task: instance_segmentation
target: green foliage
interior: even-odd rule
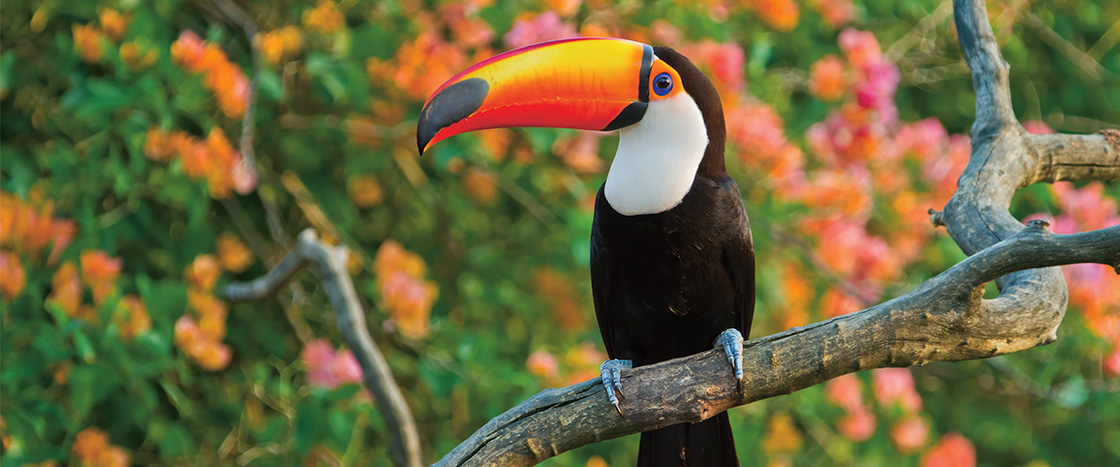
[[[889,104],[900,117],[885,126],[884,149],[917,121],[933,117],[952,135],[966,134],[975,110],[969,74],[960,57],[948,3],[926,0],[856,2],[850,20],[831,24],[820,12],[825,0],[802,2],[793,26],[762,13],[764,2],[585,2],[569,13],[561,2],[506,0],[462,2],[340,2],[333,17],[327,1],[238,2],[265,34],[293,26],[296,45],[259,35],[259,66],[243,29],[210,2],[104,0],[100,2],[7,2],[0,20],[0,182],[5,212],[35,212],[50,224],[13,241],[13,217],[2,217],[4,265],[17,260],[24,285],[13,294],[14,276],[3,275],[0,406],[5,466],[50,461],[79,464],[83,430],[96,427],[140,465],[329,463],[387,465],[388,433],[379,410],[358,385],[320,383],[308,349],[319,339],[342,345],[328,302],[310,273],[272,300],[231,306],[198,304],[215,293],[197,281],[220,274],[218,286],[263,275],[301,229],[311,227],[354,249],[353,274],[375,336],[419,424],[426,462],[436,460],[490,419],[545,387],[593,378],[602,354],[591,303],[587,268],[591,205],[617,141],[568,130],[529,129],[464,135],[441,142],[418,160],[413,127],[427,93],[473,61],[511,46],[512,34],[555,7],[558,22],[534,32],[600,32],[654,42],[667,36],[657,24],[675,26],[682,49],[723,46],[717,60],[696,59],[721,86],[729,115],[729,123],[747,131],[769,127],[754,111],[773,111],[781,147],[805,154],[800,189],[784,187],[775,169],[787,153],[766,162],[741,139],[728,154],[729,166],[744,191],[759,253],[759,308],[755,337],[827,317],[839,282],[873,280],[815,266],[831,260],[819,230],[806,221],[851,217],[867,241],[917,238],[915,254],[883,253],[894,268],[866,291],[872,302],[906,291],[964,256],[943,232],[899,215],[893,200],[914,195],[913,213],[941,207],[926,164],[952,158],[948,136],[927,159],[900,155],[900,166],[883,169],[876,151],[838,178],[865,187],[869,206],[854,215],[838,209],[857,189],[815,198],[808,194],[834,162],[813,150],[809,130],[855,100],[851,82],[838,103],[814,95],[811,68],[824,56],[845,54],[836,41],[844,25],[873,33],[902,80]],[[1119,380],[1101,362],[1117,351],[1096,320],[1119,313],[1115,301],[1094,313],[1075,299],[1055,344],[991,361],[934,364],[912,370],[921,409],[907,411],[863,391],[878,426],[866,441],[853,441],[838,428],[847,413],[819,386],[731,411],[738,451],[745,463],[918,465],[942,435],[957,431],[973,442],[981,465],[1113,465],[1120,462]],[[1118,2],[990,2],[998,39],[1009,63],[1016,115],[1065,132],[1093,132],[1120,123],[1120,48],[1115,47]],[[434,303],[394,301],[399,290],[386,285],[395,269],[377,265],[390,239],[417,255],[421,267],[406,284],[435,292]],[[550,461],[549,466],[584,466],[596,455],[614,466],[634,463],[637,436],[590,445]],[[1039,185],[1019,191],[1012,214],[1059,213],[1067,193]],[[893,426],[912,415],[929,421],[929,440],[903,454],[890,434]],[[195,69],[172,50],[190,30],[224,56]],[[245,105],[251,105],[257,179],[232,169],[249,156],[240,145]],[[182,322],[220,315],[224,338],[184,340]],[[119,272],[101,280],[85,254],[100,250],[119,262]],[[61,300],[64,264],[75,265],[79,308]],[[888,193],[870,179],[896,169],[905,187]],[[1064,52],[1047,28],[1100,64],[1101,71]],[[1114,211],[1120,190],[1113,185],[1089,207]],[[151,324],[134,333],[136,323],[130,299],[140,299]],[[786,450],[766,441],[776,433],[800,437],[797,449]],[[740,50],[744,57],[736,70],[716,71]],[[204,255],[216,255],[220,270],[202,269]],[[255,104],[240,86],[255,79]],[[253,260],[240,266],[233,255],[251,251]],[[29,248],[30,238],[49,238],[43,247]],[[860,385],[874,387],[874,377],[861,373]],[[789,414],[792,429],[773,421]]]

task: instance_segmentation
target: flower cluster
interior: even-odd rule
[[[894,422],[890,430],[890,438],[899,452],[903,454],[911,454],[920,451],[929,441],[930,424],[928,419],[921,415],[922,401],[914,386],[914,381],[909,369],[901,368],[882,368],[872,370],[872,392],[881,407],[889,413],[901,413]],[[862,394],[862,382],[855,374],[848,374],[829,381],[825,387],[826,399],[829,403],[842,408],[847,413],[837,424],[837,430],[845,437],[856,442],[869,440],[876,430],[876,417],[869,404],[864,402]]]
[[[186,313],[177,320],[174,329],[174,340],[177,347],[188,355],[202,368],[209,371],[218,371],[227,367],[232,357],[232,350],[222,342],[226,335],[226,321],[228,309],[225,303],[213,296],[212,292],[222,271],[222,263],[212,255],[199,255],[184,271],[184,281],[188,286],[188,309],[195,313]]]
[[[330,0],[320,0],[318,4],[312,9],[304,12],[302,19],[304,26],[310,30],[324,34],[332,34],[341,28],[345,22],[345,17],[339,9],[336,3]]]
[[[607,356],[596,348],[592,342],[584,341],[581,345],[573,347],[559,357],[543,349],[535,351],[528,357],[526,364],[529,373],[535,376],[543,387],[561,387],[594,378],[599,376],[599,366],[605,361]]]
[[[246,109],[250,91],[249,81],[239,65],[229,61],[224,51],[215,44],[203,40],[192,31],[188,30],[181,33],[180,37],[171,45],[171,57],[175,63],[192,74],[205,74],[204,85],[215,94],[219,107],[224,114],[232,118],[240,118]]]
[[[391,325],[396,327],[402,335],[416,339],[424,338],[429,333],[430,311],[438,295],[438,288],[434,283],[424,279],[426,267],[422,259],[417,255],[405,249],[395,240],[387,240],[380,247],[375,255],[373,268],[377,287],[381,295],[383,305],[391,318]]]
[[[299,29],[293,26],[286,26],[276,30],[258,34],[255,38],[265,61],[272,64],[277,64],[287,57],[293,56],[297,54],[302,50],[303,44],[303,36]]]
[[[50,201],[35,202],[36,199],[42,200],[42,194],[33,189],[29,197],[33,200],[31,204],[10,193],[0,191],[0,247],[16,254],[30,257],[34,260],[38,260],[42,252],[47,246],[51,245],[50,255],[47,264],[54,264],[72,240],[77,226],[72,220],[58,219],[53,217],[54,203]],[[18,259],[14,255],[10,260],[18,265]]]
[[[1120,377],[1120,278],[1109,266],[1085,263],[1062,267],[1069,287],[1069,302],[1080,310],[1091,332],[1105,341],[1108,347],[1103,361],[1105,373],[1111,377]],[[1049,220],[1054,233],[1067,234],[1099,229],[1120,224],[1120,208],[1115,200],[1104,197],[1104,186],[1098,182],[1090,183],[1079,189],[1067,182],[1058,182],[1051,186],[1061,214]],[[1045,215],[1031,215],[1026,219],[1049,218]],[[1049,129],[1036,126],[1036,131],[1043,132]]]
[[[832,28],[838,28],[843,26],[852,20],[855,15],[855,7],[851,0],[811,0],[810,4],[820,15],[824,23]]]
[[[118,446],[110,444],[108,435],[96,427],[89,427],[78,433],[71,448],[71,457],[73,464],[78,467],[126,467],[131,465],[128,453]]]
[[[204,142],[182,131],[167,132],[153,127],[147,133],[143,149],[146,156],[154,161],[169,162],[174,158],[180,158],[183,172],[193,179],[205,179],[212,197],[220,199],[228,197],[232,190],[242,194],[249,194],[255,187],[257,180],[256,171],[248,165],[239,151],[235,150],[220,128],[214,127],[210,132]]]
[[[363,377],[363,373],[351,350],[335,350],[331,344],[325,339],[319,338],[307,342],[301,353],[301,358],[307,372],[307,381],[311,386],[322,387],[332,389],[340,385],[353,384],[361,384]]]
[[[750,0],[746,2],[749,9],[752,9],[759,18],[768,25],[776,30],[783,32],[788,32],[794,29],[798,23],[799,17],[799,5],[792,0]]]
[[[526,13],[519,16],[509,30],[503,37],[503,42],[508,48],[513,49],[541,42],[572,37],[578,35],[575,27],[564,21],[556,11],[547,11],[536,15]]]
[[[570,332],[585,329],[587,323],[586,314],[575,294],[570,281],[559,272],[551,268],[540,268],[533,273],[533,283],[538,295],[546,300],[549,306],[553,319],[558,326],[560,330]]]

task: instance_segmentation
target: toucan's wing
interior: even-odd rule
[[[599,214],[599,205],[605,203],[601,189],[597,201],[590,242],[590,268],[593,300],[597,319],[602,338],[609,358],[613,359],[622,358],[618,356],[614,347],[615,335],[611,325],[611,298],[614,293],[614,287],[617,270],[616,258],[614,254],[607,246],[604,240],[600,229]]]
[[[753,246],[753,240],[747,215],[742,205],[741,196],[737,188],[733,183],[735,204],[740,214],[739,224],[740,232],[725,245],[723,254],[724,266],[730,277],[735,293],[735,304],[738,315],[737,329],[741,332],[744,339],[749,339],[749,334],[753,318],[755,302],[755,256]]]

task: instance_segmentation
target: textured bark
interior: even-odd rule
[[[1068,292],[1058,265],[1089,262],[1120,268],[1120,226],[1071,235],[1057,235],[1047,231],[1045,222],[1035,221],[1026,227],[1007,212],[1014,190],[1035,182],[1120,179],[1120,134],[1109,130],[1096,135],[1028,135],[1014,117],[1008,83],[1009,67],[1000,54],[982,0],[954,0],[954,13],[963,55],[972,73],[976,100],[976,120],[972,128],[972,157],[958,183],[958,190],[942,212],[931,212],[932,223],[945,226],[949,234],[969,257],[905,295],[861,311],[744,343],[743,363],[745,379],[739,388],[724,355],[716,350],[622,372],[622,383],[627,397],[621,399],[622,418],[609,403],[598,379],[542,392],[489,422],[447,455],[436,465],[532,465],[562,452],[595,442],[683,422],[698,422],[733,407],[806,388],[844,374],[881,367],[904,367],[934,361],[955,361],[984,358],[1020,351],[1053,342],[1067,306]],[[993,300],[981,299],[985,283],[995,280],[1002,293]]]
[[[341,246],[334,247],[324,244],[310,228],[301,233],[294,248],[266,275],[251,282],[230,284],[222,292],[222,298],[231,301],[254,301],[271,297],[306,266],[310,266],[318,277],[335,311],[337,325],[363,371],[363,382],[373,396],[389,430],[391,441],[389,452],[394,464],[403,467],[418,467],[422,465],[418,431],[415,422],[399,388],[387,364],[366,328],[365,314],[346,268],[349,250]]]

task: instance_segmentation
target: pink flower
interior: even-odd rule
[[[331,389],[337,386],[339,382],[333,370],[333,365],[335,357],[334,347],[325,339],[320,338],[307,342],[302,350],[301,357],[308,372],[307,378],[310,385],[323,387]]]
[[[1105,357],[1103,361],[1104,372],[1108,377],[1113,378],[1120,376],[1120,345],[1117,345],[1110,354]]]
[[[730,97],[745,89],[744,71],[745,67],[745,54],[741,47],[733,41],[723,42],[716,42],[710,39],[706,39],[682,48],[681,52],[687,56],[700,68],[709,71],[715,85],[721,90],[721,94]]]
[[[904,418],[893,426],[891,430],[891,438],[900,453],[905,454],[914,453],[924,445],[928,441],[930,428],[928,420],[916,415],[909,415]]]
[[[555,356],[545,350],[537,350],[530,355],[527,360],[527,366],[530,373],[536,376],[548,379],[557,377],[558,373],[558,361]]]
[[[939,120],[931,117],[902,127],[895,137],[896,149],[903,154],[913,154],[921,161],[929,161],[943,157],[946,148],[949,142],[949,136],[946,130]]]
[[[518,19],[510,29],[503,37],[504,44],[511,48],[517,48],[545,41],[573,37],[577,35],[575,27],[564,22],[560,16],[554,11],[547,11],[529,19]]]
[[[824,23],[833,28],[837,28],[846,24],[853,18],[855,11],[855,7],[850,0],[816,0],[811,2],[818,11],[821,16]]]
[[[864,405],[861,393],[861,382],[857,376],[853,374],[846,374],[828,381],[825,387],[827,401],[833,404],[843,408],[849,412],[854,412],[862,409]]]
[[[859,442],[865,441],[870,438],[875,431],[876,427],[876,421],[875,417],[866,406],[845,416],[839,423],[837,427],[839,432],[845,437],[852,441]]]
[[[954,431],[943,436],[939,442],[928,452],[922,458],[921,467],[976,467],[976,455],[974,445],[967,439]]]
[[[1035,120],[1030,121],[1026,121],[1022,123],[1023,128],[1030,133],[1035,135],[1044,134],[1053,134],[1056,132],[1050,128],[1046,123]]]
[[[1113,225],[1120,224],[1120,215],[1117,201],[1104,196],[1104,186],[1099,182],[1092,182],[1079,189],[1075,188],[1070,182],[1059,182],[1052,185],[1061,211],[1072,218],[1080,230],[1095,230]]]
[[[881,405],[886,406],[897,403],[907,412],[915,412],[921,409],[922,401],[914,387],[914,381],[910,370],[906,368],[880,368],[872,371],[872,386],[877,399]]]
[[[868,63],[881,57],[880,45],[872,32],[862,31],[851,28],[846,28],[840,34],[838,38],[839,47],[853,66],[860,67]]]
[[[340,384],[358,384],[362,383],[363,377],[362,369],[350,349],[336,353],[331,369]]]

